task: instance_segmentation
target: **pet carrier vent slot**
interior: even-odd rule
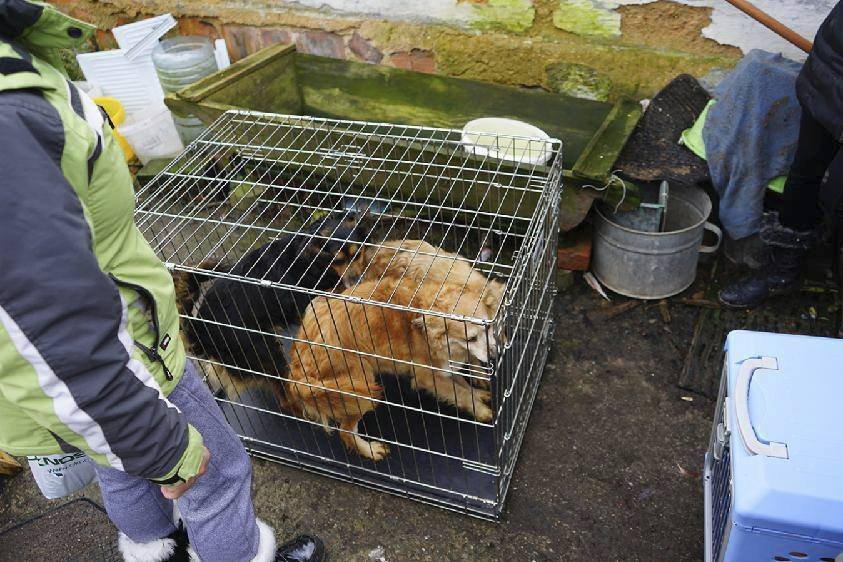
[[[497,160],[463,143],[461,131],[443,129],[230,111],[224,114],[137,194],[137,224],[175,278],[185,341],[225,415],[252,454],[467,513],[494,518],[500,514],[549,345],[555,276],[555,253],[562,172],[559,141],[531,141],[535,149],[556,155],[548,166]],[[500,146],[511,145],[516,139],[501,135]]]
[[[807,559],[809,555],[803,552],[799,552],[793,551],[795,552],[790,552],[788,555],[794,558],[801,559]]]

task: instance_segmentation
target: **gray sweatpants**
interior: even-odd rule
[[[211,453],[210,463],[206,473],[177,501],[179,510],[185,523],[191,545],[203,562],[236,562],[253,560],[259,549],[259,534],[251,499],[251,463],[241,442],[227,422],[207,387],[201,379],[193,363],[188,361],[183,377],[168,398],[180,410],[203,437],[205,445]],[[163,538],[175,531],[172,501],[164,498],[158,486],[148,481],[111,468],[97,467],[97,473],[106,509],[112,522],[135,543],[142,543]]]

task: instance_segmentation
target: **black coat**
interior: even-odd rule
[[[843,1],[840,1],[832,10],[817,32],[812,51],[807,60],[797,80],[796,86],[798,98],[804,110],[808,112],[839,142],[843,142]]]

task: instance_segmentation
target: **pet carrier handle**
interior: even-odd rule
[[[756,370],[761,369],[778,370],[778,363],[776,358],[770,357],[749,358],[741,364],[735,387],[734,408],[738,429],[745,446],[753,454],[775,458],[788,459],[788,449],[786,444],[777,442],[764,443],[759,440],[752,425],[749,413],[748,401],[751,381]]]
[[[719,248],[721,244],[722,238],[722,231],[719,227],[712,223],[707,221],[703,226],[704,230],[707,230],[715,234],[717,238],[717,240],[715,244],[711,246],[703,245],[700,246],[699,251],[701,253],[712,253],[716,252]]]

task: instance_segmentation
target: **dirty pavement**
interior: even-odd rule
[[[534,407],[501,523],[487,522],[261,460],[254,460],[255,509],[259,515],[278,528],[280,537],[306,531],[323,536],[333,561],[430,561],[459,560],[518,561],[640,560],[689,561],[702,559],[703,507],[700,472],[709,434],[713,401],[677,386],[702,308],[679,303],[700,290],[699,284],[665,306],[655,303],[623,304],[632,301],[616,296],[608,304],[578,278],[556,299],[554,343]],[[27,470],[0,491],[0,529],[60,504],[43,499]],[[93,537],[115,536],[104,517],[99,526],[89,526],[80,531]],[[804,293],[789,300],[809,306],[816,294]],[[0,546],[0,560],[14,555],[15,545]],[[98,491],[92,487],[83,494],[99,503]]]

